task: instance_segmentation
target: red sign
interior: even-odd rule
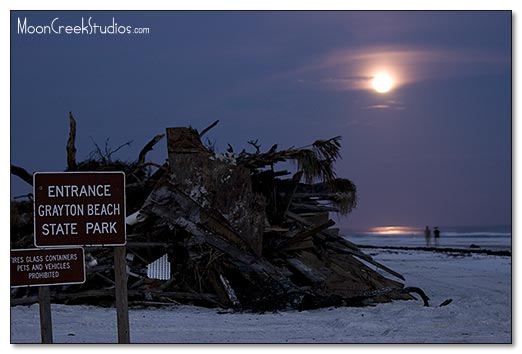
[[[125,176],[123,172],[78,172],[44,173],[37,172],[33,175],[34,201],[34,231],[36,247],[75,245],[122,245],[126,244],[125,201]]]
[[[85,278],[84,252],[82,248],[56,248],[52,249],[35,249],[11,250],[11,287],[32,286],[83,283]]]

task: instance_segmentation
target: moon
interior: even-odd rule
[[[379,93],[386,93],[388,92],[393,88],[394,82],[391,76],[388,74],[384,72],[379,72],[381,73],[378,73],[374,76],[372,81],[372,85],[375,91]]]

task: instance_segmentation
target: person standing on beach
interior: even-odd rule
[[[431,239],[431,231],[427,225],[424,231],[426,242],[426,246],[429,247],[430,247]]]
[[[439,245],[440,229],[439,231],[438,227],[437,225],[434,229],[433,234],[434,232],[435,246],[436,247],[440,246]]]

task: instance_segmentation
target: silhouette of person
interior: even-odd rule
[[[439,246],[440,230],[439,230],[437,225],[434,229],[433,234],[434,232],[435,246],[437,247]]]
[[[424,231],[426,242],[426,246],[429,247],[430,247],[431,243],[431,231],[427,225]]]

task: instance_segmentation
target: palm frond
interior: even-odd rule
[[[298,170],[303,171],[304,180],[308,183],[312,183],[316,181],[330,182],[336,178],[334,164],[337,159],[341,158],[340,151],[340,146],[341,135],[333,138],[325,140],[316,140],[313,144],[300,148],[290,148],[286,150],[276,151],[273,147],[270,151],[263,153],[258,152],[254,153],[243,153],[238,156],[238,162],[249,168],[254,169],[261,168],[281,161],[292,160],[296,162]]]
[[[315,152],[318,157],[323,160],[329,160],[334,161],[341,157],[340,154],[340,147],[341,149],[340,141],[342,138],[341,136],[337,136],[327,140],[316,140],[312,145]]]
[[[330,205],[338,209],[338,212],[342,215],[348,215],[357,205],[357,192],[355,184],[351,181],[347,179],[335,178],[332,181],[313,184],[300,184],[295,195],[301,198],[301,202],[313,204],[319,206]]]

